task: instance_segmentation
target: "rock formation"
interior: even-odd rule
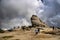
[[[47,25],[43,22],[41,22],[43,21],[39,19],[36,15],[32,15],[31,20],[32,26],[36,26],[43,27],[47,27]]]

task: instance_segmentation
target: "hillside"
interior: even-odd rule
[[[34,32],[35,28],[32,28],[32,29],[28,31],[29,30],[22,31],[24,30],[20,29],[15,31],[10,32],[0,33],[0,40],[60,40],[60,35],[56,34],[49,34],[43,33],[45,32],[43,31],[48,32],[52,30],[49,28],[42,30],[39,31],[41,32],[37,35],[36,36]],[[46,31],[47,29],[48,31]],[[49,29],[50,30],[48,30],[48,29]]]
[[[60,40],[60,29],[54,28],[54,31],[53,28],[51,28],[43,22],[42,23],[42,19],[41,21],[36,15],[33,15],[31,18],[31,20],[32,26],[26,27],[27,26],[22,26],[24,27],[24,31],[22,28],[15,28],[12,30],[13,29],[9,30],[4,31],[6,32],[0,33],[0,40]],[[36,36],[35,34],[35,30],[36,28],[40,28],[40,30],[38,34]]]

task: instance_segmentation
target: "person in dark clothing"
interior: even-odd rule
[[[14,29],[16,28],[15,26]]]
[[[53,25],[53,29],[54,31],[54,27]]]
[[[22,26],[23,32],[25,30],[25,26]]]
[[[36,28],[38,29],[38,32],[40,32],[40,28]]]
[[[38,29],[35,29],[35,35],[36,35],[40,32],[40,28],[36,28]]]
[[[18,28],[20,28],[19,25]]]
[[[38,33],[38,29],[35,29],[35,35],[39,34]]]

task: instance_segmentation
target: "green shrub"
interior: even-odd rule
[[[14,37],[12,36],[5,36],[3,37],[2,38],[6,39]]]
[[[0,30],[0,33],[3,33],[6,32],[1,29]]]

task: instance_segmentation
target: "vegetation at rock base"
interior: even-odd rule
[[[3,33],[6,32],[1,29],[0,30],[0,33]]]

